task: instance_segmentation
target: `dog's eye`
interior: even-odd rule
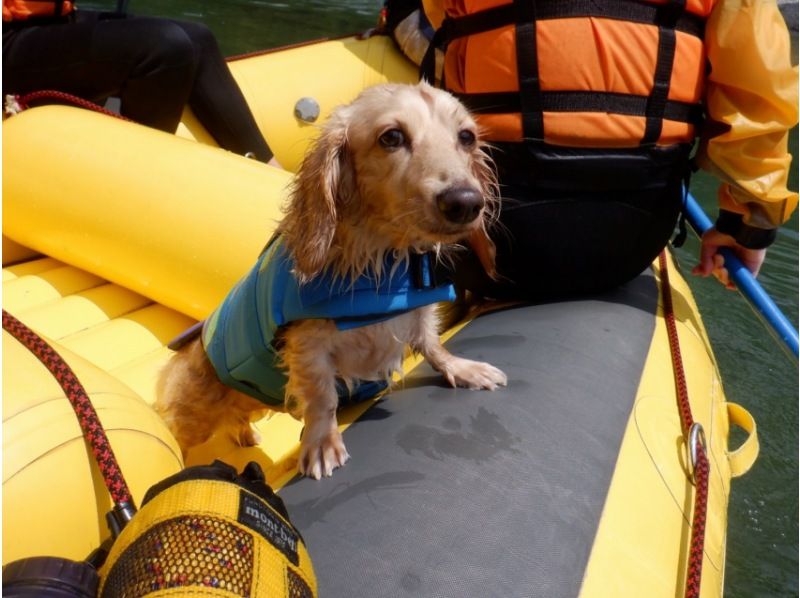
[[[461,144],[465,147],[472,147],[476,142],[476,137],[474,133],[469,130],[465,129],[458,132],[458,139]]]
[[[405,142],[405,136],[400,129],[390,129],[382,134],[379,138],[379,142],[381,146],[387,149],[395,149],[401,147]]]

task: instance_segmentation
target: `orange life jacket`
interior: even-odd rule
[[[432,0],[425,0],[426,16],[438,30],[430,47],[445,50],[443,85],[470,106],[492,141],[534,140],[557,146],[620,148],[692,142],[702,115],[702,100],[706,66],[703,38],[705,21],[717,0],[600,0],[446,0],[435,8]],[[434,51],[430,50],[422,67],[422,75],[432,80]]]
[[[4,22],[19,21],[40,17],[62,17],[70,14],[74,9],[74,3],[67,0],[3,0],[2,9],[2,17]]]

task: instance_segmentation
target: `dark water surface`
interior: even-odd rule
[[[748,408],[757,420],[762,452],[753,470],[742,478],[733,481],[728,530],[728,552],[725,595],[731,598],[798,596],[798,373],[796,363],[792,363],[764,330],[742,298],[710,280],[697,280],[688,275],[699,245],[692,234],[685,247],[676,252],[694,293],[717,356],[727,398]],[[373,27],[382,4],[381,0],[313,0],[274,2],[263,0],[228,0],[216,3],[181,0],[134,0],[129,8],[131,13],[163,16],[205,22],[215,33],[226,56],[323,37],[333,37]],[[771,248],[759,280],[796,327],[798,320],[798,219],[797,214],[781,229],[776,244]],[[716,181],[701,173],[693,177],[692,191],[709,213],[715,214]],[[111,3],[83,2],[80,7],[109,9]],[[790,188],[798,189],[797,163],[795,159]],[[792,152],[797,156],[797,135],[794,131]]]

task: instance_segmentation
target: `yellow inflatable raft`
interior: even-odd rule
[[[509,373],[510,387],[492,394],[445,389],[431,371],[408,360],[406,381],[385,398],[347,408],[340,419],[353,461],[327,481],[293,480],[301,424],[281,413],[258,423],[262,445],[243,449],[223,432],[188,455],[186,464],[208,463],[216,457],[238,467],[257,460],[283,497],[309,548],[323,596],[680,596],[685,582],[694,490],[688,471],[666,331],[658,295],[659,269],[655,267],[621,290],[580,301],[527,306],[485,314],[444,333],[452,351],[481,356]],[[188,112],[178,137],[76,108],[49,106],[27,110],[3,123],[3,307],[49,340],[77,372],[93,400],[138,503],[149,486],[185,466],[175,442],[152,409],[155,376],[170,355],[165,343],[197,320],[206,317],[252,263],[277,223],[291,174],[218,149]],[[107,535],[103,518],[111,504],[67,400],[41,364],[4,331],[3,340],[3,563],[38,554],[84,559]],[[363,87],[388,80],[413,81],[417,74],[384,37],[323,42],[234,61],[231,66],[277,159],[290,170],[296,169],[317,127],[294,118],[295,103],[311,97],[321,106],[321,122],[335,105],[350,101]],[[755,424],[744,410],[726,402],[708,339],[688,287],[672,267],[673,298],[694,416],[705,428],[711,467],[702,588],[702,596],[719,596],[723,583],[727,508],[731,478],[746,471],[757,455]],[[751,435],[738,451],[727,450],[729,427],[742,425]]]

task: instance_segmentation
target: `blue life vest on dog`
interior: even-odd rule
[[[281,327],[293,321],[304,319],[329,319],[334,321],[338,329],[344,330],[380,322],[417,308],[437,302],[455,300],[453,284],[436,284],[430,254],[414,255],[408,264],[397,264],[395,257],[387,257],[382,276],[378,279],[370,272],[353,281],[338,279],[325,272],[302,286],[292,273],[294,264],[279,236],[269,243],[253,268],[232,290],[203,326],[202,339],[205,350],[220,380],[226,385],[251,396],[269,405],[283,405],[286,374],[279,366],[276,344],[276,334]],[[386,381],[362,382],[349,392],[344,384],[338,384],[340,400],[358,401],[371,397],[386,386]]]

